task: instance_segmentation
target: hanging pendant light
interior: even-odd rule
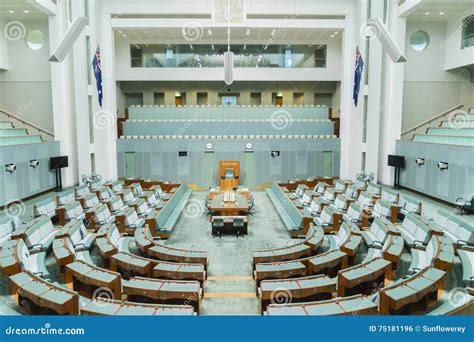
[[[228,22],[227,32],[228,42],[228,51],[224,53],[224,80],[227,85],[231,85],[233,82],[233,52],[230,51],[230,0],[228,0],[228,14],[227,18]]]

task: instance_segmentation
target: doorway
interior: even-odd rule
[[[215,153],[213,152],[205,152],[204,155],[204,185],[207,189],[216,185],[215,180]]]
[[[135,153],[133,152],[125,152],[125,177],[128,178],[136,178],[136,168]]]
[[[322,176],[325,177],[332,177],[332,158],[333,152],[331,151],[323,151],[322,169]]]
[[[244,186],[252,190],[255,188],[255,178],[254,173],[255,167],[254,162],[254,152],[252,151],[248,151],[244,152]]]

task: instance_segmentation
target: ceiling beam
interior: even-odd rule
[[[407,0],[407,1],[398,7],[398,16],[401,17],[406,17],[413,13],[420,8],[421,8],[426,5],[429,1],[427,0]]]
[[[50,0],[27,0],[26,2],[32,6],[40,12],[45,14],[49,16],[53,16],[57,15],[58,9],[56,4],[55,4]]]
[[[247,19],[247,24],[239,26],[233,26],[236,28],[249,28],[290,29],[341,29],[345,28],[345,19]],[[203,28],[214,28],[211,19],[195,19],[191,21],[188,19],[162,19],[158,20],[150,18],[116,18],[111,20],[111,26],[116,29],[139,28],[181,28],[186,27],[191,24],[196,27]]]

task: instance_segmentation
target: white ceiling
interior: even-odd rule
[[[264,43],[269,40],[274,44],[283,43],[288,44],[293,42],[304,43],[319,43],[326,42],[330,39],[338,39],[341,35],[341,30],[331,29],[286,29],[254,28],[247,29],[243,28],[235,28],[231,30],[231,40],[239,43],[243,43],[247,42],[251,43],[255,42]],[[196,30],[199,38],[186,41],[182,28],[153,28],[115,29],[116,38],[122,39],[133,40],[139,42],[142,40],[152,40],[167,41],[175,43],[192,41],[193,44],[200,44],[204,43],[208,44],[215,43],[219,43],[227,40],[227,28],[215,28],[211,29],[198,27]]]
[[[417,9],[411,14],[407,18],[408,20],[415,21],[444,21],[460,17],[460,15],[470,10],[474,13],[474,0],[446,0],[442,1],[436,0],[434,1],[430,1]]]
[[[0,0],[0,17],[9,20],[13,20],[44,19],[48,17],[45,14],[40,12],[32,6],[28,4],[26,0]],[[29,13],[25,13],[26,10]],[[10,12],[13,11],[13,13]]]

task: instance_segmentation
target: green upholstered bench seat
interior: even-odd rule
[[[155,217],[155,231],[158,235],[162,234],[165,238],[172,232],[185,206],[191,195],[192,191],[193,190],[189,189],[185,183],[182,183],[170,198],[166,202]]]
[[[296,233],[304,230],[304,218],[305,214],[301,213],[301,212],[290,199],[280,186],[274,181],[271,188],[267,188],[266,191],[280,217],[290,233]]]

